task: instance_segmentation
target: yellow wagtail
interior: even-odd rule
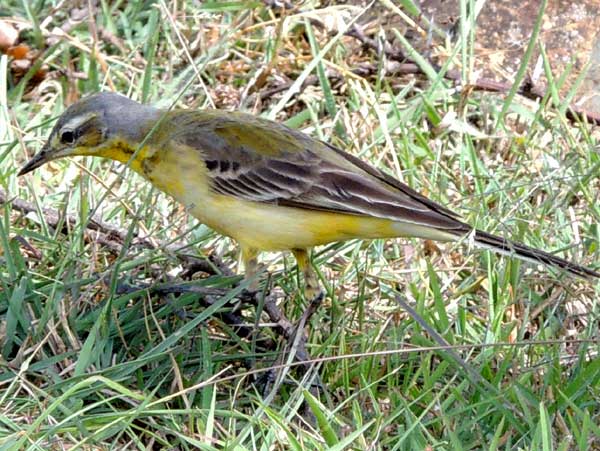
[[[239,112],[179,110],[165,111],[141,104],[114,93],[100,93],[85,98],[72,105],[62,114],[43,148],[20,170],[19,175],[27,173],[49,161],[62,157],[80,155],[100,156],[126,163],[155,186],[186,206],[195,217],[217,231],[239,241],[248,279],[255,276],[258,251],[293,251],[304,277],[307,299],[319,293],[318,281],[310,266],[307,253],[310,248],[330,242],[359,238],[416,237],[444,241],[454,241],[471,237],[475,245],[522,259],[554,266],[583,277],[600,277],[599,272],[537,249],[477,230],[462,221],[450,210],[428,199],[404,184],[340,149],[278,123]]]

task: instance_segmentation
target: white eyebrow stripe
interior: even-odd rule
[[[76,130],[98,114],[91,112],[86,114],[73,116],[66,122],[62,125],[61,130],[66,129]]]

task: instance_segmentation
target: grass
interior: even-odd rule
[[[55,161],[24,178],[15,177],[19,167],[41,146],[65,105],[89,93],[113,89],[149,103],[196,108],[242,109],[277,119],[350,151],[462,214],[472,225],[596,266],[600,255],[600,160],[595,127],[568,121],[559,94],[564,79],[552,74],[546,58],[549,100],[534,104],[514,94],[458,93],[440,74],[458,64],[466,76],[472,70],[474,22],[462,2],[464,25],[456,42],[444,51],[454,57],[437,73],[425,59],[417,59],[428,77],[386,74],[385,60],[342,33],[363,10],[353,6],[304,7],[285,16],[256,2],[207,2],[199,6],[141,1],[99,3],[90,20],[73,26],[67,36],[48,42],[49,30],[66,24],[69,11],[50,2],[9,2],[2,12],[29,24],[21,37],[32,46],[46,42],[37,64],[47,66],[49,75],[39,85],[31,85],[32,71],[19,81],[11,76],[8,57],[0,55],[0,187],[9,197],[31,201],[38,211],[24,215],[6,203],[0,206],[0,449],[538,449],[585,450],[600,447],[600,434],[597,284],[456,244],[437,244],[408,239],[336,243],[317,248],[312,258],[329,295],[307,329],[310,354],[320,360],[307,376],[289,370],[279,391],[266,396],[251,382],[273,365],[286,362],[283,343],[275,354],[264,352],[253,339],[242,339],[214,313],[230,309],[229,301],[240,292],[236,277],[216,276],[195,279],[195,286],[232,288],[210,308],[201,307],[196,294],[153,296],[143,289],[123,294],[120,285],[179,281],[181,262],[166,244],[186,245],[187,254],[218,256],[236,268],[236,245],[188,217],[183,209],[120,165],[92,158]],[[287,316],[298,319],[302,310],[297,271],[290,255],[268,254],[261,257]],[[86,228],[92,213],[129,234],[117,254],[93,239]],[[52,228],[41,213],[47,206],[78,219]],[[251,307],[243,311],[249,324],[259,324],[262,334],[278,338]],[[162,244],[150,250],[136,245],[140,235]],[[301,418],[304,405],[316,416],[311,426]],[[362,63],[373,70],[367,77],[351,72]],[[336,16],[339,28],[328,31],[320,24]],[[317,398],[306,390],[311,381],[322,385]],[[405,52],[417,55],[407,39],[397,39]],[[264,97],[260,94],[288,82],[280,92]],[[387,2],[380,3],[388,15],[399,13]],[[528,48],[523,69],[537,48]],[[301,86],[313,74],[317,84]]]

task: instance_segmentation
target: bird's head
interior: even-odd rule
[[[154,108],[142,105],[119,94],[105,92],[89,96],[73,104],[60,116],[47,141],[40,151],[20,170],[19,175],[25,174],[37,168],[50,161],[69,156],[89,155],[94,156],[107,156],[107,149],[111,148],[116,140],[126,143],[134,148],[143,140],[148,131],[148,124],[160,117],[160,111]]]

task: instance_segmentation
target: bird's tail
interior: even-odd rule
[[[595,271],[590,268],[571,262],[541,250],[533,248],[478,230],[474,232],[474,243],[480,247],[489,249],[495,252],[535,263],[539,263],[563,269],[575,275],[585,278],[592,278],[590,277],[600,278],[600,272]]]

